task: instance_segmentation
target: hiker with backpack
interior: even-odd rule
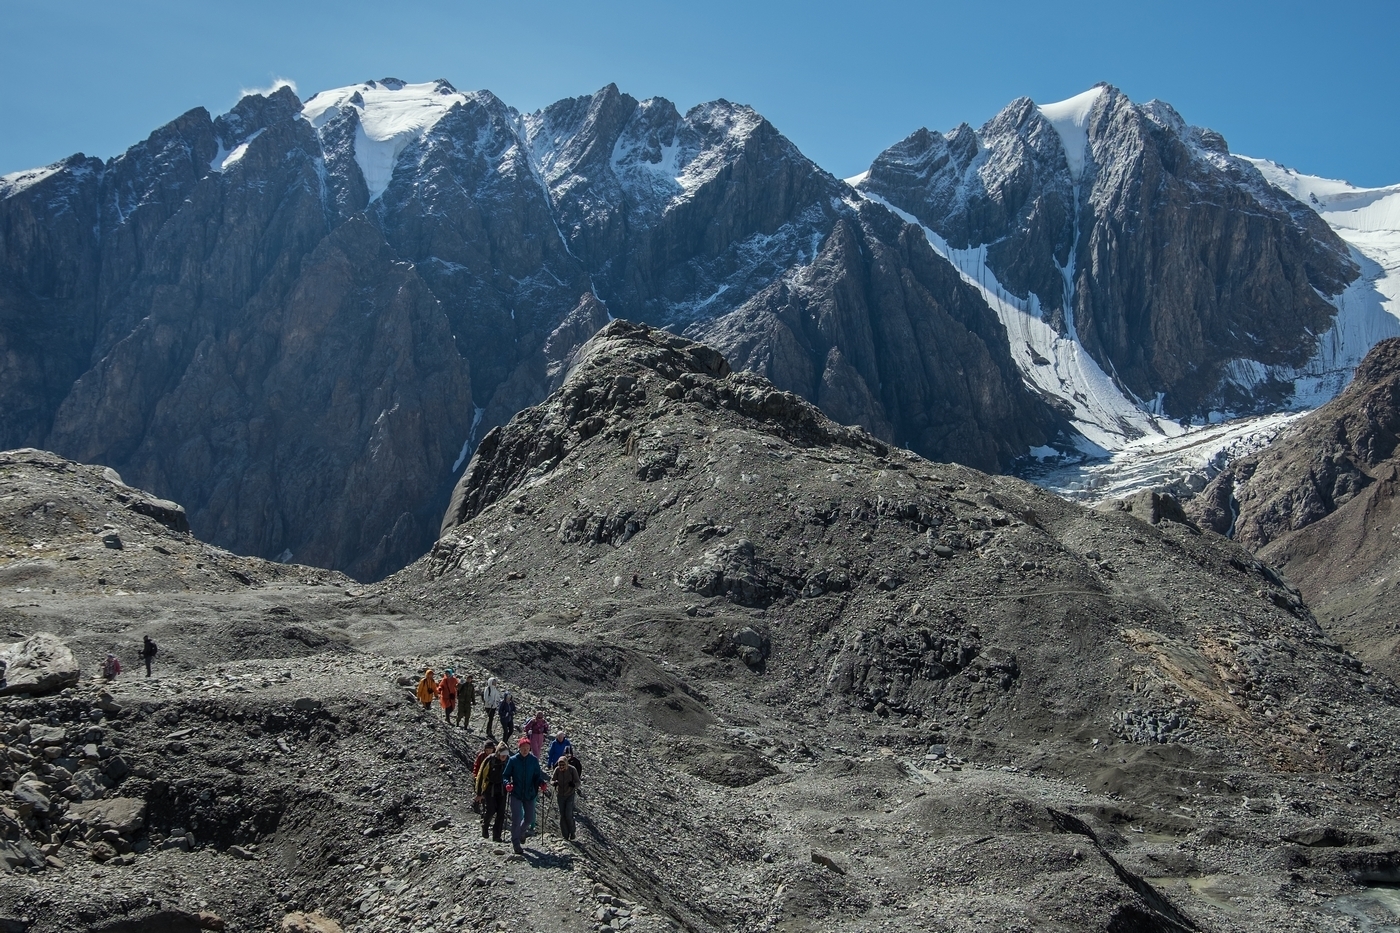
[[[487,717],[486,732],[487,736],[494,737],[493,724],[503,697],[503,693],[497,678],[492,675],[487,681],[481,692],[485,712]]]
[[[503,732],[503,740],[508,743],[514,731],[514,720],[516,709],[516,703],[510,691],[504,691],[500,704],[497,711],[499,716]]]
[[[147,635],[143,637],[143,645],[140,656],[144,661],[147,679],[152,676],[152,664],[158,652],[158,645]]]
[[[545,739],[549,730],[549,726],[544,711],[540,709],[526,725],[524,731],[525,736],[530,740],[531,752],[539,761],[544,762],[543,754]]]
[[[424,676],[419,682],[416,689],[416,697],[424,712],[428,710],[438,693],[438,685],[431,668],[427,668]]]
[[[483,839],[488,838],[488,832],[494,841],[501,842],[505,819],[506,797],[506,786],[504,774],[507,763],[508,747],[503,743],[483,760],[477,770],[475,788],[481,803],[481,834]],[[516,852],[521,851],[517,845]]]
[[[444,721],[450,724],[452,714],[458,699],[458,688],[459,682],[455,675],[454,670],[449,668],[443,678],[438,685],[438,694],[441,705],[444,711]]]
[[[104,680],[109,681],[115,680],[122,670],[120,662],[114,654],[109,653],[107,656],[102,668],[102,676]]]
[[[512,846],[515,854],[524,855],[523,843],[527,826],[535,825],[537,796],[541,791],[548,792],[549,782],[538,759],[530,752],[528,739],[521,737],[517,752],[507,760],[502,774],[506,790],[510,797]]]
[[[575,808],[580,778],[579,772],[573,767],[570,756],[561,756],[552,772],[559,814],[560,835],[567,841],[572,841],[576,838]]]
[[[456,716],[456,725],[465,728],[469,728],[470,717],[476,694],[476,689],[472,675],[468,672],[463,675],[458,690],[458,702]]]

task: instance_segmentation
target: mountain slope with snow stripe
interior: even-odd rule
[[[1039,111],[1050,123],[1061,138],[1072,179],[1077,182],[1083,175],[1089,140],[1088,123],[1093,106],[1103,94],[1105,89],[1102,84],[1065,100],[1050,104],[1038,105]]]

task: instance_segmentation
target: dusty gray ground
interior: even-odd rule
[[[90,683],[57,698],[0,701],[11,786],[34,765],[69,811],[101,771],[113,785],[102,794],[146,801],[146,824],[109,842],[60,816],[4,824],[62,863],[0,876],[0,915],[19,929],[157,929],[197,929],[204,909],[235,929],[266,930],[292,909],[318,909],[356,930],[592,930],[600,922],[645,930],[1382,930],[1399,925],[1382,882],[1400,881],[1395,797],[1395,687],[1332,644],[1288,586],[1238,546],[1184,524],[1074,507],[1023,484],[888,451],[749,376],[731,376],[692,345],[617,325],[590,350],[557,396],[487,442],[459,492],[451,530],[423,562],[373,588],[310,569],[237,563],[163,527],[146,531],[166,549],[95,546],[86,562],[60,559],[83,541],[106,489],[76,468],[9,463],[0,479],[0,521],[9,536],[0,611],[9,630],[61,633],[92,671],[108,649],[125,651],[129,669],[104,702]],[[467,732],[418,711],[404,687],[425,664],[496,674],[572,734],[587,762],[579,844],[561,843],[548,820],[523,861],[478,836],[465,771],[480,742],[480,712]],[[29,556],[26,527],[40,498],[74,525]],[[134,647],[147,630],[162,644],[155,679],[134,677]],[[68,784],[33,736],[47,723],[61,725]],[[131,771],[113,780],[115,756]]]

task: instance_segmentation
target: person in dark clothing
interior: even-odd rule
[[[559,814],[560,833],[565,840],[572,841],[576,837],[575,812],[579,775],[570,762],[569,756],[560,759],[553,772],[553,781],[556,791]]]
[[[491,739],[487,739],[475,759],[472,771],[473,785],[474,789],[482,766],[487,759],[494,756],[496,752],[496,742]],[[481,812],[482,804],[482,798],[480,792],[475,792],[472,807],[475,812]]]
[[[471,673],[466,673],[461,680],[456,714],[456,724],[464,728],[469,728],[472,709],[475,700],[476,692],[475,684]]]
[[[152,665],[158,651],[156,643],[148,635],[143,637],[143,645],[141,655],[145,665],[147,679],[152,676]]]
[[[509,742],[514,730],[514,718],[516,710],[516,703],[511,692],[505,691],[497,711],[503,731],[503,742]]]
[[[482,802],[482,819],[481,830],[482,838],[488,838],[488,831],[493,841],[501,842],[505,819],[506,795],[504,778],[508,749],[503,743],[495,752],[484,760],[477,771],[476,788]]]
[[[507,791],[510,795],[512,847],[516,854],[524,854],[523,844],[527,826],[534,824],[536,801],[540,790],[548,791],[549,783],[537,758],[531,753],[528,739],[522,738],[517,752],[507,760],[503,773]]]

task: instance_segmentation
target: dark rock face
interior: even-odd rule
[[[977,132],[965,124],[946,135],[922,129],[879,155],[859,187],[916,216],[956,250],[986,245],[986,264],[1008,290],[1025,300],[1034,296],[1044,317],[1063,334],[1074,334],[1105,371],[1137,398],[1151,400],[1161,392],[1164,412],[1178,417],[1216,406],[1243,408],[1277,402],[1290,388],[1232,383],[1224,366],[1233,359],[1296,367],[1310,358],[1336,310],[1321,296],[1338,294],[1359,272],[1344,245],[1313,211],[1268,185],[1251,164],[1230,155],[1221,136],[1187,125],[1169,105],[1156,101],[1137,106],[1113,87],[1103,87],[1088,113],[1084,163],[1072,167],[1058,131],[1029,98],[1016,100]]]
[[[879,437],[918,451],[957,451],[956,459],[990,471],[1023,453],[1032,439],[1053,434],[1051,410],[1025,389],[1008,352],[1006,333],[981,298],[929,245],[921,231],[871,204],[852,218],[841,218],[813,264],[771,286],[736,311],[705,328],[706,338],[725,352],[737,367],[755,371],[811,400],[839,422],[864,425]],[[988,424],[999,425],[999,432],[985,431]]]
[[[1400,521],[1400,457],[1400,338],[1379,342],[1359,366],[1352,385],[1333,402],[1305,416],[1268,448],[1233,463],[1188,504],[1202,524],[1236,539],[1284,570],[1339,639],[1363,658],[1393,674],[1400,671],[1400,647],[1393,628],[1396,571],[1400,568],[1400,547],[1392,531]]]
[[[383,143],[376,101],[405,87],[388,79],[335,93],[333,106],[305,107],[289,89],[247,97],[222,117],[194,109],[107,164],[81,157],[0,184],[0,448],[34,446],[117,468],[135,484],[187,505],[189,526],[209,541],[241,552],[332,567],[369,579],[399,568],[430,545],[457,470],[484,434],[559,386],[576,350],[614,315],[719,338],[740,362],[880,435],[931,456],[994,468],[1048,437],[1050,410],[1026,392],[1004,352],[1005,336],[991,310],[890,213],[852,201],[849,189],[809,161],[754,110],[720,100],[681,114],[665,100],[637,101],[612,87],[523,116],[487,92],[460,94],[445,82],[408,88],[442,105],[440,118],[412,137]]]

